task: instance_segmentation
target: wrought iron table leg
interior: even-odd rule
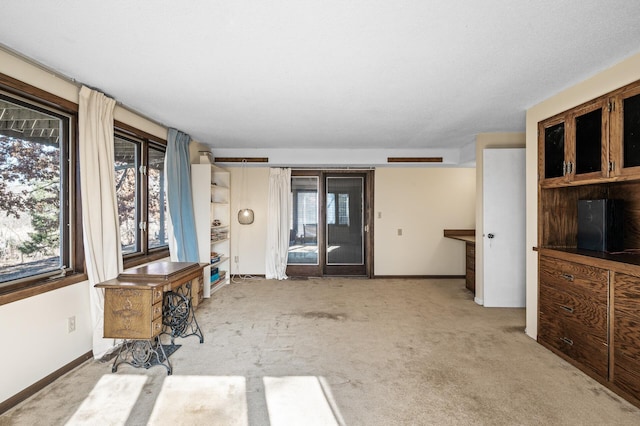
[[[202,344],[204,340],[203,334],[196,319],[195,312],[192,305],[191,290],[191,282],[184,285],[185,291],[182,286],[175,290],[164,293],[163,312],[163,319],[164,329],[163,334],[168,334],[171,339],[171,344],[173,345],[176,337],[180,337],[197,336]]]
[[[147,369],[156,365],[161,365],[165,367],[168,375],[172,375],[172,367],[164,348],[158,336],[149,340],[124,340],[120,348],[112,366],[112,372],[116,372],[119,364],[127,364],[137,368],[143,368]]]

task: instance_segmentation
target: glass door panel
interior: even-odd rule
[[[640,95],[636,95],[623,100],[623,110],[624,114],[623,123],[623,162],[624,160],[623,168],[640,166]]]
[[[602,157],[602,109],[600,108],[579,116],[575,119],[576,133],[576,166],[575,174],[581,174],[599,172],[601,171]]]
[[[319,178],[312,176],[292,176],[291,181],[291,202],[290,231],[288,255],[288,265],[295,264],[318,265],[318,219],[319,205],[318,201],[319,185]]]
[[[544,157],[545,162],[544,177],[546,179],[560,177],[564,176],[565,148],[565,127],[564,123],[559,123],[545,129],[544,148]]]
[[[364,179],[360,177],[326,177],[326,265],[364,265],[364,235],[363,228],[364,220],[363,209]]]

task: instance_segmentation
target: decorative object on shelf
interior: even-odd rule
[[[253,224],[254,220],[254,214],[253,210],[245,207],[239,210],[238,215],[238,222],[243,225]],[[245,199],[246,195],[246,163],[247,163],[246,159],[243,159],[242,164],[242,176],[241,197],[240,201],[242,206],[246,201]]]
[[[199,151],[199,160],[200,164],[211,164],[213,159],[212,156],[211,152],[207,151]]]

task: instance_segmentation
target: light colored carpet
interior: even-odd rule
[[[327,394],[329,388],[321,378],[307,376],[303,377],[264,377],[264,384],[265,394],[271,426],[303,425],[308,426],[337,426],[343,423],[340,418],[336,418],[335,407],[331,407],[334,399]]]
[[[115,426],[124,425],[146,381],[145,376],[133,375],[103,375],[98,382],[67,423],[68,426],[77,426],[84,425],[91,426],[96,425]]]
[[[145,370],[122,365],[114,375],[110,365],[90,360],[0,417],[0,425],[62,425],[88,411],[82,408],[88,396],[101,391],[103,377],[139,376],[146,379],[123,423],[127,425],[144,425],[178,416],[183,424],[224,425],[229,418],[227,411],[202,423],[193,405],[220,397],[207,383],[210,378],[232,377],[243,381],[220,400],[229,402],[232,421],[246,422],[252,426],[277,426],[305,412],[308,421],[325,415],[329,424],[368,425],[640,425],[640,411],[524,335],[525,314],[523,309],[483,308],[474,303],[462,280],[390,279],[371,280],[334,278],[284,281],[252,280],[224,287],[198,309],[197,316],[206,341],[201,345],[194,336],[176,341],[183,346],[171,356],[174,376],[168,376],[163,366]],[[123,420],[123,413],[106,407],[94,413],[97,424]],[[203,382],[179,391],[183,376],[202,376]],[[130,402],[121,409],[127,414]],[[176,396],[183,392],[191,397]]]
[[[169,425],[179,426],[184,425],[203,425],[212,424],[228,426],[248,426],[246,395],[246,385],[244,377],[181,376],[170,376],[165,379],[161,390],[151,414],[149,424],[154,426]]]

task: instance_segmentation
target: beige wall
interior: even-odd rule
[[[463,242],[443,237],[443,229],[474,229],[475,183],[475,170],[471,168],[378,168],[375,172],[374,243],[375,275],[465,275],[465,246]],[[398,236],[398,229],[402,229],[402,236]]]
[[[374,237],[375,275],[465,275],[465,243],[442,237],[444,228],[474,228],[475,184],[475,170],[471,168],[378,168],[375,172],[375,222]],[[246,167],[247,185],[246,206],[254,210],[255,222],[251,225],[239,225],[234,217],[241,207],[242,191],[242,169],[238,167],[226,167],[231,171],[232,257],[239,256],[239,264],[232,264],[232,272],[244,274],[265,274],[266,209],[267,205],[269,168]],[[403,236],[397,236],[397,228],[403,228]],[[378,218],[378,211],[383,217]]]
[[[3,374],[0,383],[0,402],[9,398],[51,373],[71,362],[92,349],[92,331],[89,307],[89,283],[85,281],[80,283],[8,304],[0,306],[0,334],[10,348],[3,351],[0,358],[3,368]],[[14,78],[45,90],[70,101],[77,103],[79,94],[78,86],[0,49],[0,72]],[[120,106],[116,106],[114,113],[115,119],[162,138],[166,138],[166,128],[143,118]],[[76,316],[76,332],[67,333],[67,317]]]
[[[483,149],[490,148],[521,148],[525,147],[525,133],[486,133],[484,134],[478,134],[476,138],[476,201],[475,210],[476,232],[476,282],[476,291],[475,302],[482,305],[484,297],[483,264],[484,255],[483,250],[483,237],[484,233],[483,224]]]
[[[526,333],[533,338],[537,338],[537,253],[530,249],[537,245],[537,123],[544,119],[583,103],[630,83],[640,79],[640,54],[636,54],[604,71],[534,106],[527,111],[526,119],[527,195],[527,319]]]
[[[268,194],[269,167],[247,167],[243,173],[242,167],[226,167],[231,173],[231,231],[232,273],[250,275],[265,275],[265,266],[267,223],[266,219]],[[251,208],[254,212],[254,223],[247,225],[240,225],[237,220],[237,213],[242,208]],[[235,262],[235,256],[238,256],[238,263]]]

